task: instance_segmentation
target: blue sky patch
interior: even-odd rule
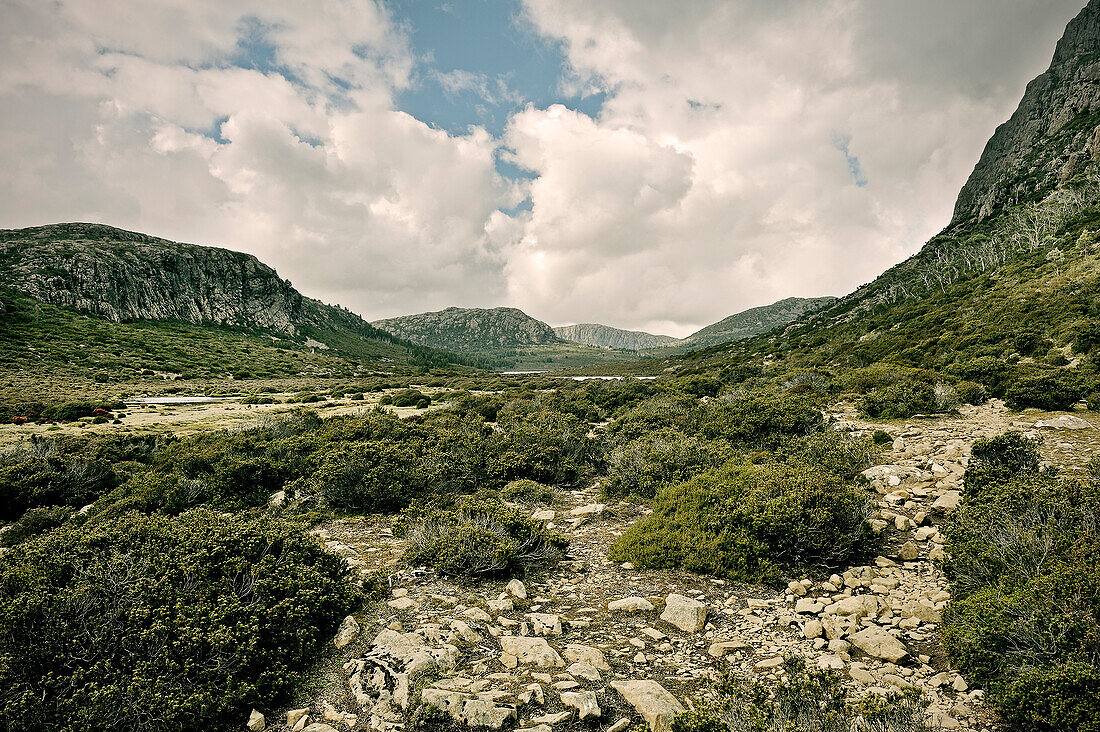
[[[850,151],[851,135],[835,135],[832,141],[833,146],[843,154],[845,158],[850,176],[857,187],[865,187],[870,183],[862,166],[860,159]]]

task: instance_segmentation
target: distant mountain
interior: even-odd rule
[[[529,316],[516,308],[501,307],[489,309],[451,307],[443,310],[374,321],[372,325],[418,344],[468,353],[476,353],[527,346],[556,343],[560,340],[550,326]]]
[[[625,350],[637,350],[654,348],[674,343],[678,340],[667,335],[654,335],[646,332],[625,330],[598,324],[574,324],[576,325],[560,326],[553,329],[557,336],[564,340],[600,347]]]
[[[699,330],[675,344],[679,350],[703,348],[711,345],[740,340],[768,332],[778,327],[788,325],[807,312],[827,306],[837,301],[835,297],[805,298],[790,297],[767,306],[756,307],[740,312]]]
[[[328,349],[354,358],[406,362],[416,359],[441,364],[454,361],[455,354],[432,353],[374,327],[351,312],[303,296],[273,270],[254,256],[219,248],[180,243],[100,224],[70,223],[0,231],[0,283],[43,303],[68,308],[114,323],[160,321],[235,328],[265,334],[269,345],[275,338],[296,346]]]

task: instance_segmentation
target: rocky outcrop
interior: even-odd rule
[[[698,331],[674,345],[678,347],[702,348],[711,345],[740,340],[771,331],[776,328],[790,324],[805,313],[825,307],[837,301],[835,297],[807,298],[799,298],[791,297],[769,305],[753,308],[730,316]]]
[[[1100,160],[1100,0],[1092,0],[1069,24],[1057,46],[1049,69],[1030,83],[1015,113],[995,131],[957,200],[952,223],[957,224],[967,220],[987,218],[1005,205],[1029,199],[1048,190],[1082,172],[1088,163]]]
[[[229,250],[183,244],[96,224],[63,224],[0,232],[0,271],[9,285],[32,297],[51,304],[70,307],[110,321],[153,320],[176,320],[192,323],[255,327],[293,336],[301,318],[304,298],[274,271],[253,256]]]
[[[495,349],[552,343],[559,340],[550,326],[529,316],[516,308],[471,309],[451,307],[445,310],[398,317],[372,322],[374,326],[417,344],[470,353],[476,353]]]
[[[558,337],[565,340],[592,346],[625,350],[638,350],[661,347],[678,341],[674,337],[663,335],[654,335],[646,332],[625,330],[598,324],[577,324],[573,325],[560,326],[553,329]]]
[[[304,297],[274,270],[251,255],[219,248],[179,243],[99,224],[73,223],[0,231],[0,276],[6,285],[45,303],[66,307],[113,322],[145,320],[179,321],[201,325],[225,325],[261,330],[301,340],[303,329],[314,328],[370,339],[391,339],[351,312]]]

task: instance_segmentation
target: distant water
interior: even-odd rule
[[[144,397],[128,400],[130,404],[157,405],[188,404],[195,404],[224,401],[226,397],[192,396],[156,396],[152,397]]]

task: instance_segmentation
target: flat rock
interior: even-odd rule
[[[563,651],[565,658],[571,662],[582,663],[586,663],[601,671],[610,671],[611,669],[605,658],[604,654],[599,649],[589,646],[578,644],[568,644]]]
[[[532,630],[538,635],[548,636],[551,635],[557,636],[562,634],[562,625],[559,616],[555,614],[537,613],[528,613],[525,617],[530,622]]]
[[[1040,428],[1072,430],[1077,430],[1090,429],[1093,425],[1084,419],[1073,415],[1062,415],[1055,418],[1036,422],[1035,427]]]
[[[564,667],[565,663],[561,656],[550,646],[545,639],[540,637],[504,636],[499,639],[504,654],[514,656],[519,663],[538,666],[542,668],[559,667]]]
[[[694,633],[704,629],[706,618],[706,608],[703,603],[679,594],[673,593],[666,598],[666,604],[660,618],[686,632]]]
[[[479,699],[472,699],[465,702],[462,709],[461,718],[468,726],[487,728],[493,730],[500,730],[506,723],[517,716],[515,709],[508,707],[498,707],[491,701]]]
[[[650,726],[654,732],[670,732],[672,720],[686,710],[675,697],[656,681],[650,680],[627,680],[623,681],[612,681],[611,685],[643,718]]]
[[[609,611],[623,611],[628,612],[651,611],[654,609],[654,605],[643,597],[628,597],[609,602],[607,605]]]
[[[578,719],[583,720],[600,718],[601,712],[595,694],[591,691],[576,692],[566,691],[560,694],[562,703],[567,707],[577,710]]]
[[[883,629],[878,627],[869,627],[849,636],[847,640],[858,648],[869,655],[895,663],[903,659],[909,654],[903,643]]]

